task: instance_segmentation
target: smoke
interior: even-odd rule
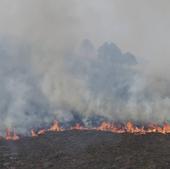
[[[170,12],[167,8],[169,2],[165,0],[160,2],[154,1],[149,2],[145,0],[139,3],[134,0],[130,0],[126,2],[116,0],[112,1],[98,0],[80,2],[76,0],[65,1],[61,0],[38,1],[15,0],[11,2],[3,0],[0,3],[0,81],[0,127],[2,130],[8,127],[14,127],[21,131],[34,126],[39,126],[44,123],[49,123],[52,119],[56,118],[64,122],[69,122],[75,118],[74,112],[77,112],[85,121],[93,116],[98,116],[105,117],[111,120],[126,120],[162,122],[169,119],[170,97],[169,87],[170,81],[168,74],[169,54],[169,39],[166,37],[170,34],[168,29]],[[137,57],[130,53],[125,51],[132,51]],[[114,41],[115,43],[106,41]]]

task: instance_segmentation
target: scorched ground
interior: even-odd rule
[[[168,133],[167,135],[158,133],[150,133],[143,135],[138,135],[131,133],[115,133],[103,131],[87,130],[86,131],[80,130],[68,130],[70,131],[56,132],[50,132],[50,131],[43,135],[36,137],[25,137],[16,141],[8,140],[0,140],[0,169],[170,169],[170,136]]]

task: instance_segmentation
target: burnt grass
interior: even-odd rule
[[[33,138],[27,137],[21,139],[17,141],[10,141],[0,140],[0,169],[170,169],[170,135],[156,134],[137,135],[131,134],[114,134],[110,132],[92,131],[81,131],[73,130],[71,131],[67,131],[56,133],[50,132],[44,135],[37,137]]]

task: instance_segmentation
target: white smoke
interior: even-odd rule
[[[64,1],[60,0],[52,1],[39,0],[35,1],[17,0],[12,1],[2,0],[0,3],[0,78],[0,128],[3,129],[7,127],[23,128],[27,128],[49,122],[53,119],[57,118],[62,121],[71,121],[74,117],[72,111],[77,112],[85,118],[90,117],[95,114],[106,117],[112,120],[126,120],[130,119],[140,121],[152,121],[161,122],[169,119],[170,97],[169,86],[170,80],[166,69],[169,62],[168,57],[170,52],[168,47],[169,41],[166,37],[168,33],[166,25],[169,24],[169,11],[156,8],[159,6],[166,6],[170,2],[164,1],[159,3],[154,1],[143,1],[138,4],[133,0],[123,3],[117,0],[111,1],[98,0],[80,2],[76,0]],[[154,32],[145,27],[152,22],[155,26]],[[103,43],[108,39],[117,43],[123,50],[123,51],[113,43],[109,42]],[[126,53],[127,49],[140,56],[136,58],[130,53]],[[81,45],[79,45],[84,38],[92,39],[93,43],[88,40],[83,41]],[[161,37],[158,41],[155,37]],[[154,17],[152,12],[158,17]],[[138,10],[139,6],[143,8]],[[146,61],[147,56],[150,58]]]

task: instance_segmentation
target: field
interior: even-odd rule
[[[17,141],[10,141],[0,140],[0,169],[170,169],[170,135],[167,135],[152,133],[144,135],[124,134],[114,134],[110,132],[94,131],[86,131],[70,130],[72,131],[57,132],[59,133],[50,132],[44,135],[40,136],[34,138],[28,137],[23,138]]]

